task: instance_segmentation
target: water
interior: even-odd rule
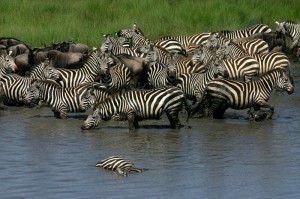
[[[72,114],[65,120],[55,119],[49,108],[31,109],[24,107],[5,107],[0,112],[0,151],[1,155],[0,174],[0,188],[1,198],[143,198],[244,198],[248,199],[261,198],[300,198],[300,107],[299,78],[296,78],[296,92],[292,95],[273,93],[269,101],[276,108],[273,120],[261,122],[251,122],[247,120],[246,110],[238,111],[228,110],[225,114],[225,118],[220,120],[198,119],[193,119],[183,128],[179,130],[169,129],[166,117],[159,121],[147,121],[140,123],[142,128],[134,132],[128,132],[127,122],[115,122],[111,121],[103,123],[101,127],[86,131],[80,129],[81,124],[86,117],[86,113]],[[112,155],[117,155],[126,157],[132,161],[136,167],[150,169],[145,172],[124,177],[112,172],[94,166],[97,162]]]

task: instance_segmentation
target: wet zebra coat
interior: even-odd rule
[[[96,164],[96,167],[101,167],[104,169],[115,171],[122,175],[126,176],[130,175],[128,174],[134,172],[136,173],[139,173],[143,171],[143,169],[136,168],[133,163],[125,158],[117,156],[112,156],[103,160],[102,160]]]
[[[99,125],[101,120],[109,120],[115,114],[126,114],[129,125],[129,129],[132,130],[139,127],[138,121],[144,119],[159,119],[162,114],[166,113],[170,122],[172,128],[180,128],[181,126],[178,116],[183,107],[187,108],[187,106],[184,94],[179,88],[175,87],[164,87],[156,89],[128,91],[124,93],[120,94],[116,94],[95,105],[94,112],[88,116],[88,117],[82,125],[82,129],[89,129]]]

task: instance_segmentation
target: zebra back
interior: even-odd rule
[[[229,39],[234,39],[239,38],[248,37],[257,33],[267,33],[271,32],[271,28],[267,25],[263,24],[258,24],[251,26],[244,29],[234,30],[230,31],[228,30],[223,30],[219,32]]]

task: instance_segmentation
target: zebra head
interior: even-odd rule
[[[276,22],[276,32],[279,32],[285,34],[284,23],[285,22],[280,22],[276,21],[275,24]]]
[[[203,61],[203,55],[202,57],[203,53],[203,45],[200,45],[196,47],[194,51],[194,53],[191,59],[193,64],[195,65]]]
[[[4,70],[8,73],[12,73],[10,72],[14,73],[17,72],[18,68],[16,64],[15,63],[14,59],[11,55],[11,50],[9,54],[5,54],[7,53],[1,55],[0,60],[0,67],[5,69]]]
[[[142,46],[137,49],[137,52],[141,54],[145,54],[145,56],[144,63],[146,64],[154,62],[157,62],[159,58],[158,57],[158,50],[153,44],[149,43],[149,44]]]
[[[210,48],[210,49],[214,48],[218,48],[220,44],[220,42],[224,37],[221,33],[217,32],[213,33],[211,33],[211,34],[208,38],[206,46]]]
[[[84,94],[81,95],[80,103],[79,104],[80,110],[84,111],[90,108],[91,106],[93,109],[93,105],[94,105],[96,101],[96,97],[94,92],[95,88],[94,88],[93,84],[94,83],[90,84],[88,88],[85,90]]]
[[[114,44],[114,40],[115,41],[111,34],[104,34],[103,37],[104,37],[104,41],[103,41],[101,46],[100,49],[103,52],[109,52],[111,51]]]
[[[36,104],[37,104],[40,99],[40,92],[38,88],[39,88],[39,84],[38,81],[40,80],[33,80],[31,83],[31,84],[27,90],[28,91],[24,94],[23,98],[23,102],[24,100],[25,105],[32,106]]]
[[[109,69],[111,60],[110,61],[109,57],[107,53],[105,53],[100,56],[99,65],[99,72],[100,76],[105,76],[109,73]]]
[[[167,59],[167,71],[168,77],[175,78],[176,78],[177,72],[177,59],[178,55],[177,53],[173,53],[169,55]]]
[[[287,75],[285,71],[285,69],[276,69],[278,70],[280,74],[278,79],[277,80],[277,88],[278,88],[284,91],[287,91],[288,94],[292,94],[294,91],[294,84],[293,79],[292,77]]]
[[[221,76],[221,78],[225,77],[223,78],[228,78],[229,76],[229,74],[222,60],[216,57],[217,58],[212,59],[211,62],[210,62],[208,67],[213,67],[214,69],[214,78],[220,78]]]
[[[51,79],[57,81],[61,79],[61,75],[59,71],[54,67],[50,65],[50,63],[48,59],[45,59],[44,63],[43,61],[44,67],[43,73],[46,80],[47,79]]]
[[[99,114],[99,109],[98,107],[92,112],[94,113],[89,114],[87,118],[83,123],[81,127],[82,130],[86,130],[91,129],[99,125],[99,124],[101,120],[101,118]]]

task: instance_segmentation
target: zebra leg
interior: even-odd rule
[[[136,129],[136,128],[140,128],[138,122],[138,118],[137,120],[136,115],[134,111],[129,111],[127,114],[127,116],[129,128],[130,131]]]
[[[274,113],[274,107],[267,103],[266,101],[262,100],[260,101],[257,102],[257,103],[260,107],[265,108],[269,108],[270,110],[271,111],[267,114],[266,119],[272,119],[272,117]]]
[[[179,112],[177,110],[176,112],[166,111],[166,114],[169,120],[171,126],[172,127],[170,128],[177,129],[181,128],[181,124],[178,117]]]

